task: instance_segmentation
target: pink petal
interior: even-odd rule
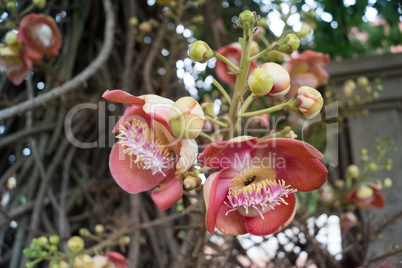
[[[130,193],[136,193],[148,190],[160,183],[165,177],[164,175],[158,172],[153,175],[151,170],[147,169],[143,169],[133,162],[136,160],[134,155],[130,161],[130,156],[123,153],[123,149],[121,145],[116,143],[112,148],[109,160],[109,167],[112,175],[118,185],[124,190]]]
[[[245,225],[244,217],[237,211],[233,211],[229,213],[226,216],[226,214],[229,209],[229,207],[224,204],[222,204],[219,209],[216,221],[216,228],[220,231],[225,234],[240,235],[248,233],[248,232]]]
[[[317,159],[322,158],[322,154],[312,146],[306,143],[297,140],[278,138],[270,139],[258,143],[251,152],[251,156],[260,158],[261,163],[268,165],[276,171],[276,180],[284,180],[286,184],[300,191],[310,191],[318,189],[326,182],[327,170],[323,164]]]
[[[151,196],[154,202],[158,207],[161,212],[169,208],[178,202],[182,198],[183,192],[183,187],[181,183],[175,176],[174,172],[172,172],[158,185],[160,186],[153,191]]]
[[[216,172],[210,175],[204,185],[203,189],[204,199],[206,203],[207,210],[206,217],[206,223],[207,229],[210,234],[213,234],[214,232],[218,212],[221,205],[224,205],[223,202],[227,195],[228,191],[227,185],[229,184],[231,178],[226,177],[224,171],[219,171],[221,172]]]
[[[115,126],[113,130],[114,133],[118,133],[119,129],[118,128],[120,124],[123,124],[128,121],[132,121],[134,119],[145,123],[149,126],[151,126],[151,120],[150,116],[143,111],[142,107],[137,105],[135,105],[127,107],[123,115],[118,121]]]
[[[371,204],[372,205],[378,208],[382,208],[385,204],[385,202],[384,198],[380,193],[379,191],[374,189],[374,198]]]
[[[124,91],[120,90],[111,90],[113,91],[106,90],[103,94],[102,96],[103,98],[112,102],[135,105],[144,105],[145,101],[142,98],[134,96]]]
[[[293,218],[295,214],[296,206],[295,207],[296,201],[295,194],[291,194],[286,198],[284,198],[288,205],[283,204],[276,206],[274,210],[271,210],[264,214],[264,220],[260,216],[252,217],[244,217],[247,230],[250,234],[255,235],[263,236],[271,234],[279,231],[286,227],[290,223]]]
[[[245,168],[249,164],[247,160],[253,147],[257,142],[256,138],[250,137],[243,137],[243,139],[234,140],[228,141],[224,141],[216,143],[212,143],[206,147],[199,157],[200,162],[205,166],[206,166],[218,169],[226,169],[228,168],[237,170],[241,170]]]
[[[168,113],[170,108],[174,102],[172,100],[152,94],[147,94],[149,95],[143,95],[143,100],[144,98],[145,103],[143,107],[144,111],[151,116],[152,120],[155,120],[159,122],[164,125],[167,129],[170,129],[168,118]]]

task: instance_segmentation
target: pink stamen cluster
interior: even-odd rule
[[[124,153],[131,156],[133,155],[136,157],[135,161],[136,165],[140,160],[143,164],[142,169],[151,169],[153,174],[159,172],[165,175],[162,170],[168,168],[168,164],[174,159],[170,156],[168,148],[161,143],[161,142],[149,128],[146,124],[135,119],[133,120],[119,125],[120,134],[116,137],[119,139],[119,144],[125,146]]]
[[[229,192],[227,196],[229,203],[224,202],[227,206],[231,208],[226,214],[239,209],[245,209],[248,215],[248,209],[251,208],[255,209],[260,215],[264,219],[263,213],[268,207],[268,210],[272,209],[273,210],[276,205],[280,205],[282,203],[288,206],[288,204],[283,198],[283,196],[288,197],[288,195],[297,191],[297,190],[290,188],[290,185],[286,185],[284,180],[280,181],[267,180],[251,184],[246,186],[239,189],[229,189]]]

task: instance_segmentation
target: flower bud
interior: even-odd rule
[[[7,10],[11,11],[15,10],[16,6],[16,3],[11,1],[12,2],[8,2],[6,6],[7,8]]]
[[[285,68],[278,64],[271,62],[267,63],[263,63],[259,68],[265,69],[270,75],[273,81],[273,85],[271,90],[268,94],[269,96],[274,97],[279,97],[283,96],[288,93],[288,92],[290,88],[290,78],[289,74],[286,70]]]
[[[371,162],[368,167],[368,170],[372,172],[376,171],[377,169],[377,164],[375,162]]]
[[[18,36],[16,32],[14,31],[9,31],[5,36],[5,40],[8,45],[10,46],[15,45],[18,41]]]
[[[91,234],[87,228],[80,228],[79,230],[79,234],[82,236],[87,236],[91,235]]]
[[[302,86],[298,90],[296,95],[291,100],[287,102],[289,109],[302,114],[302,116],[308,119],[315,117],[320,111],[323,105],[323,99],[320,93],[316,90],[310,87]],[[296,101],[294,100],[296,96]]]
[[[360,174],[359,167],[355,165],[349,165],[346,172],[346,177],[349,178],[357,178],[359,175]]]
[[[214,57],[214,53],[211,49],[206,42],[202,41],[199,40],[191,44],[190,48],[189,49],[189,53],[188,53],[190,57],[193,61],[198,62],[204,63],[208,61],[210,59]]]
[[[291,130],[289,132],[284,135],[284,138],[292,139],[296,139],[298,136],[293,132],[295,131]]]
[[[303,23],[301,28],[299,32],[297,34],[299,38],[303,38],[305,37],[311,32],[312,28],[308,23]]]
[[[297,50],[300,45],[300,41],[298,37],[294,34],[289,34],[279,39],[276,45],[276,50],[283,53],[290,55],[292,53],[296,50]]]
[[[46,5],[46,0],[33,0],[32,2],[35,7],[41,9],[43,9]]]
[[[135,26],[138,25],[138,18],[136,17],[131,17],[129,21],[129,23],[131,26]]]
[[[203,102],[201,106],[205,114],[212,117],[213,118],[217,117],[216,116],[214,109],[214,104],[211,102]]]
[[[270,62],[274,61],[279,62],[283,61],[284,57],[283,58],[283,53],[281,53],[275,50],[271,51],[264,55],[266,56],[265,59]]]
[[[151,31],[152,29],[152,27],[150,23],[146,21],[144,22],[143,22],[139,25],[139,29],[141,32],[146,34],[147,33]]]
[[[353,95],[354,92],[356,87],[356,83],[352,80],[347,80],[344,85],[344,89],[343,89],[345,96],[349,97]]]
[[[84,247],[84,241],[81,237],[77,236],[74,236],[68,240],[67,243],[68,248],[73,252],[77,252],[81,251]]]
[[[367,86],[369,83],[369,81],[367,77],[361,76],[362,77],[358,77],[357,82],[358,86],[363,87]]]
[[[100,234],[102,234],[105,230],[103,225],[99,224],[97,224],[94,229],[95,229],[95,233],[99,235]]]
[[[186,174],[184,179],[183,182],[184,187],[189,191],[193,190],[197,191],[200,190],[202,181],[199,177],[195,172],[190,172]]]
[[[239,19],[235,23],[243,29],[246,30],[254,27],[255,21],[256,23],[255,13],[250,11],[251,10],[246,10],[242,12],[241,12],[239,16]]]
[[[65,261],[63,260],[59,262],[59,267],[62,268],[70,268],[70,265]]]
[[[374,190],[370,187],[366,185],[363,185],[359,187],[356,192],[356,197],[360,199],[367,199],[372,197],[374,193]]]
[[[346,213],[341,215],[340,220],[341,225],[341,229],[343,232],[347,231],[353,227],[357,225],[358,221],[357,216],[352,212],[346,212]]]
[[[84,254],[83,254],[76,256],[74,259],[74,263],[73,267],[76,268],[92,268],[92,259],[90,255]]]
[[[264,69],[260,68],[257,68],[249,75],[248,80],[248,84],[249,88],[255,95],[260,96],[267,95],[271,90],[273,86],[273,82],[272,78],[268,72]]]
[[[128,245],[131,241],[130,237],[128,236],[124,236],[119,239],[119,243],[123,245]]]
[[[386,178],[386,180],[385,178],[383,184],[385,188],[391,188],[393,183],[391,179],[390,178]]]
[[[201,107],[197,101],[193,98],[189,97],[182,97],[173,104],[169,110],[168,117],[169,123],[172,130],[173,135],[178,138],[187,139],[194,139],[199,136],[204,124],[205,118],[203,111]]]
[[[43,236],[42,236],[38,238],[38,242],[39,242],[41,246],[46,246],[48,244],[48,240],[47,237]]]

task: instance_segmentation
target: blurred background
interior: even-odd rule
[[[118,251],[130,261],[130,267],[402,267],[402,178],[401,128],[402,120],[402,7],[400,1],[306,0],[287,1],[253,0],[218,1],[208,0],[109,1],[48,0],[42,7],[29,0],[14,1],[1,0],[0,5],[0,35],[5,45],[7,32],[18,29],[21,18],[29,12],[43,13],[54,18],[63,40],[59,55],[35,63],[19,86],[10,81],[5,51],[0,52],[0,102],[0,267],[24,267],[31,258],[22,252],[34,238],[56,234],[60,237],[59,251],[69,253],[66,243],[74,234],[83,236],[87,248],[100,248],[101,252]],[[116,139],[111,130],[126,106],[110,104],[100,97],[106,89],[121,89],[134,95],[155,94],[176,100],[183,96],[191,96],[212,109],[218,118],[228,112],[228,106],[212,82],[216,78],[230,95],[234,86],[215,74],[216,58],[202,64],[193,62],[187,55],[188,45],[197,40],[205,40],[214,51],[238,41],[243,31],[234,24],[242,10],[253,10],[260,16],[256,40],[261,50],[287,32],[295,32],[301,39],[300,50],[289,56],[273,53],[266,55],[261,62],[272,61],[287,67],[294,85],[313,83],[324,97],[324,108],[318,118],[306,120],[284,111],[274,115],[287,118],[279,123],[279,128],[291,127],[298,137],[318,148],[325,156],[324,161],[329,171],[328,182],[317,192],[298,194],[298,210],[294,221],[282,232],[267,237],[222,235],[218,230],[212,235],[206,233],[204,222],[205,210],[201,192],[185,191],[182,201],[163,213],[153,204],[149,192],[130,195],[117,186],[110,173],[108,165],[109,153]],[[384,206],[376,207],[371,201],[359,200],[359,191],[367,193],[369,198],[384,198]],[[270,106],[275,101],[257,97],[249,107],[256,109]],[[253,124],[269,133],[271,118],[257,119]],[[80,228],[87,228],[93,235],[84,237]],[[50,267],[48,262],[39,262],[35,267]],[[100,233],[94,230],[99,224],[105,228]],[[199,144],[207,142],[199,137]]]

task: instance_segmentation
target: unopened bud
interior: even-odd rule
[[[286,104],[288,105],[288,109],[300,113],[304,118],[310,119],[316,116],[320,111],[323,105],[323,99],[321,95],[318,91],[313,88],[306,86],[301,86],[298,90],[296,95],[290,100]]]
[[[366,185],[362,185],[357,189],[356,194],[357,198],[364,199],[372,197],[374,193],[374,190],[370,187]]]
[[[343,89],[345,96],[349,97],[353,95],[354,92],[356,87],[356,83],[352,80],[347,80],[344,85],[344,89]]]
[[[367,86],[369,83],[369,81],[367,77],[362,76],[358,78],[357,81],[358,86],[363,87]]]
[[[128,245],[131,241],[130,237],[128,236],[124,236],[119,239],[119,243],[123,245]]]
[[[199,136],[199,135],[202,130],[205,120],[205,116],[201,107],[195,99],[191,97],[182,97],[173,104],[169,110],[168,119],[173,135],[178,138],[187,139],[194,139]]]
[[[305,37],[311,32],[312,28],[308,23],[303,23],[301,28],[299,32],[297,34],[299,38],[303,38]]]
[[[360,172],[359,167],[356,165],[349,165],[346,172],[346,177],[349,178],[357,178],[359,176]]]
[[[7,10],[11,11],[15,10],[16,7],[16,3],[12,1],[10,2],[8,2],[6,6],[7,8]]]
[[[246,11],[241,12],[239,16],[239,18],[236,22],[236,24],[242,28],[243,30],[247,30],[248,29],[253,28],[256,21],[255,14],[249,10],[244,10]]]
[[[191,44],[190,48],[189,49],[189,56],[193,61],[198,62],[204,63],[208,61],[210,59],[214,57],[214,53],[211,49],[206,42],[202,41],[199,40]]]
[[[79,230],[79,234],[82,236],[87,236],[91,235],[91,234],[87,228],[80,228]]]
[[[269,96],[274,97],[279,97],[283,96],[287,94],[290,88],[290,77],[288,72],[287,72],[285,68],[278,64],[277,63],[269,62],[270,63],[265,63],[260,66],[259,68],[265,69],[270,75],[273,81],[273,85],[271,90],[268,94]]]
[[[386,188],[391,188],[393,183],[391,179],[390,178],[386,178],[385,180],[384,178],[383,186]]]
[[[263,17],[259,18],[259,20],[258,25],[264,28],[268,26],[267,25],[266,18],[264,17]]]
[[[77,252],[81,251],[84,247],[84,241],[81,237],[77,236],[74,236],[68,240],[67,243],[68,248],[73,252]]]
[[[300,45],[300,41],[298,37],[294,34],[289,34],[279,39],[276,45],[276,50],[283,53],[290,55],[292,53],[296,50],[297,50]]]
[[[278,62],[283,61],[283,53],[281,53],[275,50],[268,52],[265,57],[266,60],[271,62],[274,61]]]
[[[94,229],[96,234],[98,234],[98,235],[103,233],[105,230],[103,225],[99,224],[96,224]]]
[[[59,267],[62,268],[70,268],[70,265],[65,261],[63,260],[59,262]]]
[[[41,9],[43,9],[46,5],[46,0],[33,0],[32,2],[35,7]]]
[[[205,102],[204,104],[203,102],[201,106],[205,114],[212,117],[213,118],[217,117],[216,116],[214,109],[214,104],[211,102]]]
[[[43,236],[42,236],[38,238],[38,241],[41,246],[44,246],[48,244],[48,240],[47,237]]]
[[[138,18],[136,17],[132,17],[131,19],[130,17],[129,23],[131,26],[135,26],[138,25]]]
[[[90,255],[84,254],[83,254],[76,256],[74,259],[74,263],[73,267],[76,268],[88,268],[92,267],[92,259]]]
[[[272,78],[268,72],[264,69],[260,68],[257,68],[249,75],[248,80],[248,84],[249,88],[255,95],[259,96],[263,96],[268,94],[271,90],[273,86],[273,82]]]
[[[5,36],[5,40],[8,45],[11,46],[16,44],[18,40],[18,36],[16,32],[14,31],[9,31]]]
[[[91,268],[102,268],[113,267],[110,264],[108,257],[100,255],[96,255],[92,257],[92,264]]]
[[[139,25],[139,29],[142,33],[146,33],[150,32],[152,28],[150,23],[146,21],[144,22],[143,22]]]
[[[368,170],[372,172],[376,171],[377,169],[377,164],[375,162],[371,162],[368,167]]]
[[[183,184],[187,191],[195,190],[198,191],[201,187],[201,180],[197,174],[193,172],[187,174],[183,181]]]

